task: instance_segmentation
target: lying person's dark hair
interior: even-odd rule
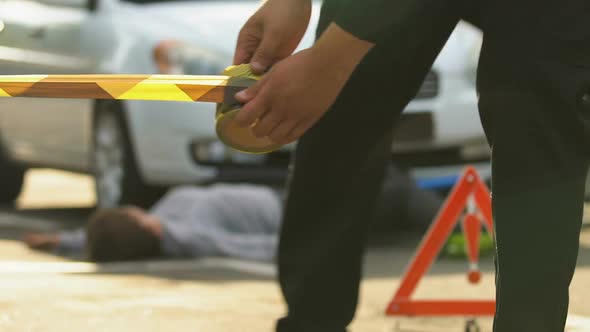
[[[88,222],[86,236],[86,249],[89,261],[104,262],[139,260],[154,257],[160,255],[160,239],[157,233],[152,228],[147,227],[140,214],[132,210],[136,208],[121,208],[117,209],[109,209],[97,212]]]

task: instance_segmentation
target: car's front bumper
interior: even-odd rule
[[[440,166],[418,167],[412,168],[410,172],[420,188],[436,190],[444,190],[452,187],[468,166],[472,166],[476,169],[483,181],[489,181],[491,178],[491,165],[487,161],[468,164],[463,164]]]
[[[167,185],[206,182],[218,175],[215,167],[196,164],[191,155],[190,145],[195,140],[211,141],[216,139],[214,128],[214,117],[215,109],[214,104],[181,102],[137,101],[127,101],[125,106],[131,139],[138,167],[144,179],[148,183],[158,185]]]
[[[202,103],[137,101],[130,101],[126,106],[131,134],[131,138],[138,166],[144,179],[148,183],[158,185],[170,185],[192,183],[205,183],[213,181],[237,181],[274,182],[280,177],[285,177],[288,160],[277,161],[277,155],[284,156],[288,147],[280,153],[268,155],[257,155],[240,153],[222,144],[217,138],[215,130],[215,105]]]
[[[415,99],[407,106],[397,131],[403,132],[414,131],[419,128],[404,128],[404,117],[415,118],[420,114],[425,115],[420,126],[422,131],[427,125],[429,133],[423,133],[421,137],[400,137],[393,145],[394,152],[422,151],[485,143],[485,138],[479,117],[475,87],[464,79],[455,75],[440,75],[439,93],[434,97],[425,99]],[[426,120],[426,115],[431,118]],[[413,122],[413,126],[419,125]]]

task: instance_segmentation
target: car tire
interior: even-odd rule
[[[26,169],[11,162],[6,156],[0,146],[0,183],[3,183],[0,187],[0,204],[13,204],[20,194],[23,186],[24,176]]]
[[[99,101],[94,116],[93,132],[92,136],[93,146],[91,157],[91,163],[93,170],[97,207],[100,209],[116,207],[122,205],[134,205],[147,208],[163,195],[163,189],[145,184],[138,169],[131,142],[128,128],[124,115],[122,105],[116,102],[107,102]]]

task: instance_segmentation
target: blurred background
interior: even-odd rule
[[[93,212],[129,204],[148,209],[170,189],[179,186],[206,187],[220,183],[245,183],[283,189],[293,144],[268,155],[248,155],[231,150],[218,141],[214,128],[215,105],[204,103],[62,99],[0,98],[0,239],[0,274],[6,287],[0,298],[0,331],[64,331],[85,328],[90,330],[131,331],[141,327],[144,331],[225,330],[234,327],[235,321],[223,313],[228,312],[253,330],[268,330],[283,308],[278,290],[272,281],[274,266],[268,263],[219,260],[127,263],[88,265],[85,255],[60,255],[54,247],[29,249],[21,240],[29,232],[48,233],[84,227]],[[255,0],[0,0],[0,74],[220,74],[231,62],[239,28],[261,3]],[[436,210],[466,165],[474,165],[487,182],[490,175],[490,153],[479,121],[475,79],[482,32],[467,23],[460,23],[434,64],[414,100],[408,106],[398,124],[390,155],[398,178],[410,181],[409,188],[437,196],[439,201],[402,191],[407,209]],[[426,226],[421,223],[418,227],[385,227],[373,239],[367,262],[367,295],[353,329],[359,331],[381,331],[392,323],[380,315]],[[423,291],[428,296],[441,293],[442,283],[461,294],[465,261],[450,260],[433,271],[437,280]],[[473,294],[492,295],[493,285],[491,259],[481,263],[488,282]],[[313,21],[299,48],[311,46],[320,5],[314,1]],[[590,200],[590,177],[586,194]],[[257,289],[259,297],[247,291]],[[230,287],[220,291],[220,283]],[[242,308],[246,300],[252,307]],[[453,326],[454,321],[439,324]]]
[[[47,167],[89,174],[93,177],[97,206],[102,208],[126,204],[150,204],[167,187],[180,184],[200,184],[215,181],[241,181],[282,182],[292,146],[271,155],[250,155],[238,153],[224,146],[217,140],[212,122],[214,118],[214,105],[202,103],[142,101],[113,101],[50,99],[2,99],[0,103],[0,134],[2,146],[2,201],[9,202],[19,195],[23,173],[33,167]],[[117,74],[220,74],[231,62],[237,34],[243,23],[260,4],[256,1],[161,1],[73,0],[9,1],[1,0],[0,8],[0,74],[71,74],[94,73]],[[398,126],[391,157],[401,166],[416,172],[419,178],[453,176],[466,163],[477,163],[485,177],[490,173],[487,164],[489,152],[478,118],[475,88],[475,73],[481,40],[481,33],[465,22],[458,27],[426,79],[414,101],[410,104]],[[315,4],[313,23],[299,48],[312,45],[320,2]]]

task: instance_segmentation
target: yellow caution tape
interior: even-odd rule
[[[221,102],[230,77],[222,76],[132,75],[0,75],[0,88],[4,97],[37,97],[60,98],[106,99],[127,100],[131,99],[148,100],[188,101]],[[246,86],[232,86],[237,89],[242,89]]]
[[[210,102],[218,103],[216,115],[216,130],[219,138],[227,145],[240,151],[250,153],[266,153],[278,149],[280,145],[275,144],[267,138],[255,138],[250,127],[244,128],[237,126],[233,120],[242,106],[233,97],[235,93],[246,88],[261,78],[250,71],[249,64],[236,66],[231,66],[227,68],[222,76],[181,75],[0,75],[0,97],[28,97],[137,100],[189,101]]]

